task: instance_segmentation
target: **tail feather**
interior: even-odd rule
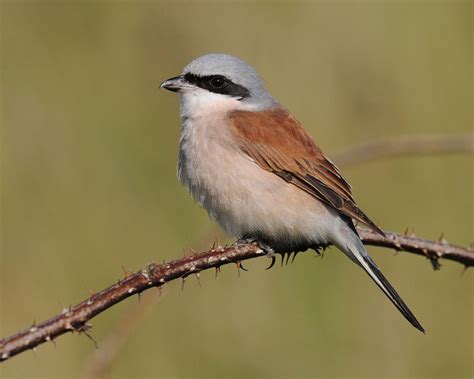
[[[382,273],[378,267],[368,254],[358,236],[354,232],[354,244],[343,250],[351,259],[363,268],[372,279],[386,295],[408,321],[416,328],[422,332],[425,333],[424,329],[405,303]]]

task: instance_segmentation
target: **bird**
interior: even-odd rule
[[[262,80],[255,69],[240,58],[227,54],[213,53],[201,56],[191,61],[180,74],[161,83],[160,87],[179,94],[181,123],[177,174],[179,180],[189,191],[192,196],[226,232],[241,241],[256,241],[270,254],[296,252],[334,245],[365,271],[407,320],[422,333],[426,331],[369,255],[358,234],[353,222],[359,222],[381,235],[386,235],[356,204],[350,186],[334,163],[326,156],[297,119],[267,91]]]

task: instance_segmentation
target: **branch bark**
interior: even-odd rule
[[[237,263],[240,268],[240,261],[264,256],[265,252],[261,250],[257,244],[242,244],[229,247],[217,247],[204,252],[194,254],[168,263],[158,264],[154,263],[134,273],[127,273],[124,279],[93,295],[76,305],[64,310],[59,314],[37,325],[32,326],[0,341],[0,361],[4,361],[27,350],[32,349],[45,342],[52,341],[59,336],[68,332],[78,332],[87,333],[90,328],[89,321],[94,317],[120,301],[153,287],[160,289],[165,283],[194,274],[198,276],[201,271],[213,268],[218,270],[220,266],[231,263]],[[361,237],[364,243],[368,245],[379,246],[412,253],[428,257],[436,270],[440,267],[438,260],[443,259],[450,260],[461,263],[467,267],[474,266],[474,249],[449,244],[443,240],[436,242],[423,239],[413,236],[388,233],[386,239],[366,229],[358,228]]]
[[[361,238],[365,245],[378,246],[411,253],[424,256],[428,258],[432,264],[434,269],[438,270],[441,266],[438,259],[444,259],[454,261],[462,264],[468,267],[474,266],[474,249],[454,245],[450,244],[442,237],[437,241],[428,240],[417,237],[414,235],[401,234],[386,232],[386,238],[368,229],[357,227],[358,231]]]

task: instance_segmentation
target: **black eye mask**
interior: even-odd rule
[[[250,96],[250,93],[248,89],[240,85],[233,82],[224,76],[220,75],[200,76],[190,73],[184,74],[184,79],[189,83],[214,93],[222,94],[237,98],[240,100]]]

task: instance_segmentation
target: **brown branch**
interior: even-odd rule
[[[162,264],[150,264],[145,268],[134,273],[128,273],[124,279],[98,293],[94,294],[84,301],[37,325],[32,326],[14,335],[0,341],[0,361],[4,361],[24,351],[34,348],[47,341],[52,341],[57,337],[68,332],[80,332],[87,333],[90,327],[88,323],[91,319],[120,301],[153,287],[161,288],[164,284],[176,279],[185,277],[192,274],[199,275],[199,272],[231,263],[236,263],[240,265],[241,261],[266,255],[256,244],[242,244],[229,247],[220,247]],[[412,236],[401,235],[394,233],[387,233],[387,239],[364,229],[358,229],[365,244],[385,247],[429,257],[435,268],[439,268],[438,259],[445,259],[463,263],[466,267],[474,265],[474,250],[448,244],[446,241],[435,242],[422,239]]]
[[[379,160],[384,158],[411,155],[443,154],[454,153],[470,153],[474,152],[474,134],[466,134],[463,135],[425,136],[408,136],[387,138],[371,141],[367,143],[347,149],[339,153],[333,154],[331,159],[339,166],[351,166],[365,163],[370,161]]]
[[[150,296],[141,296],[141,300],[135,304],[125,312],[123,313],[113,329],[106,337],[101,339],[100,345],[100,349],[95,349],[89,360],[87,361],[82,373],[78,378],[85,379],[98,379],[106,377],[109,372],[116,357],[125,345],[132,334],[140,324],[144,318],[154,307],[161,298],[150,293],[146,293]]]
[[[134,329],[140,324],[148,311],[155,303],[150,300],[158,298],[149,296],[147,301],[143,302],[124,314],[122,319],[118,322],[101,342],[100,349],[96,349],[86,363],[81,378],[98,379],[105,377],[112,364]],[[391,140],[391,145],[399,145],[398,151],[391,152],[398,156],[416,154],[461,153],[474,151],[474,146],[468,141],[471,136],[462,137],[449,136],[432,137],[406,136]],[[378,146],[381,142],[383,147],[387,144],[387,140],[377,140],[369,145],[369,153],[366,152],[366,143],[361,147],[353,147],[346,151],[338,153],[335,161],[341,162],[340,167],[353,164],[362,164],[373,160],[387,158],[379,151],[388,152]],[[215,228],[211,232],[201,238],[201,245],[213,237],[217,240],[216,234],[221,233],[221,239],[225,238],[221,229]],[[439,268],[437,256],[433,255],[431,261],[435,269]],[[406,140],[412,140],[407,145]],[[378,236],[373,236],[375,242]],[[368,234],[366,238],[372,238]],[[397,246],[386,246],[395,248]],[[362,151],[365,155],[361,156]],[[428,249],[425,254],[428,255]]]
[[[358,231],[361,238],[365,245],[377,246],[394,249],[394,250],[408,252],[427,257],[431,262],[435,270],[438,270],[441,266],[438,259],[444,259],[454,261],[462,264],[466,267],[474,266],[474,249],[454,245],[450,244],[441,236],[439,241],[426,240],[413,235],[401,234],[386,232],[386,238],[368,229],[357,227]]]
[[[110,370],[115,360],[131,336],[133,332],[143,321],[147,314],[151,311],[161,298],[162,292],[157,296],[149,291],[147,296],[141,296],[140,301],[136,303],[122,314],[120,319],[115,323],[109,331],[106,336],[102,337],[100,343],[100,349],[95,349],[86,361],[79,379],[100,379],[106,377]],[[216,226],[214,226],[200,235],[191,245],[194,246],[207,246],[210,240],[216,241],[215,243],[219,246],[219,240],[225,240],[226,236],[224,231]]]

